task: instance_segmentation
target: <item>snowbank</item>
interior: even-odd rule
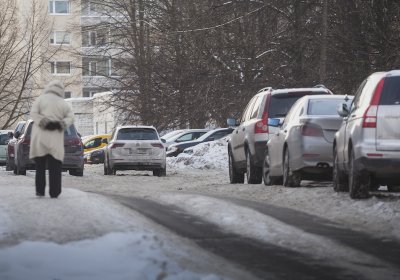
[[[227,170],[228,164],[227,141],[223,139],[215,141],[207,142],[185,149],[185,151],[176,157],[167,157],[167,163],[170,168],[180,169],[190,167],[188,168],[201,169],[214,169]]]

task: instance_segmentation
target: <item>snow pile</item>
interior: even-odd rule
[[[192,147],[185,149],[185,151],[176,157],[168,157],[167,160],[169,167],[180,169],[190,167],[196,169],[213,169],[228,170],[228,163],[227,142],[224,138],[219,140],[202,143]]]

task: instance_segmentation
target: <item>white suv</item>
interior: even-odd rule
[[[265,156],[266,144],[270,137],[280,130],[276,127],[268,126],[268,119],[273,118],[283,120],[289,110],[298,99],[306,95],[332,94],[332,92],[323,86],[318,86],[310,88],[302,88],[280,89],[265,88],[260,90],[249,102],[246,107],[239,122],[234,119],[227,119],[228,126],[237,126],[232,133],[228,145],[230,183],[244,183],[244,175],[246,172],[247,183],[252,184],[257,184],[262,182],[262,168]]]
[[[104,175],[115,175],[117,170],[148,170],[153,171],[154,176],[166,176],[166,151],[163,142],[160,138],[156,129],[151,126],[118,126],[113,132],[110,140],[104,151],[105,155],[104,164]]]
[[[369,198],[369,190],[378,188],[382,184],[387,186],[389,191],[399,191],[400,182],[400,69],[395,71],[374,73],[362,82],[356,93],[352,104],[349,109],[344,103],[339,107],[338,111],[341,116],[345,117],[341,127],[335,136],[334,147],[334,165],[333,178],[335,191],[350,191],[350,198]]]

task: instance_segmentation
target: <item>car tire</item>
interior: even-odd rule
[[[247,183],[250,184],[260,184],[262,181],[262,168],[255,166],[253,163],[252,157],[249,150],[247,148],[246,153],[246,175]]]
[[[396,185],[387,185],[387,188],[388,192],[400,192],[400,186]]]
[[[104,162],[104,175],[114,175],[116,174],[116,170],[110,168],[109,165],[108,160],[105,159]]]
[[[163,177],[166,176],[166,168],[162,168],[154,170],[153,171],[153,176]]]
[[[338,158],[336,148],[335,148],[333,152],[334,159],[333,162],[333,169],[332,174],[333,188],[335,192],[345,192],[349,191],[348,180],[346,174],[342,171],[339,168]]]
[[[355,160],[354,150],[350,150],[349,171],[349,184],[348,182],[349,188],[349,193],[351,198],[354,199],[364,199],[369,197],[369,193],[368,191],[369,185],[366,183],[363,184],[362,179],[365,178],[369,178],[369,174],[362,174],[365,173],[361,171],[358,166]]]
[[[82,177],[83,175],[84,170],[83,168],[81,169],[71,169],[69,170],[69,174],[72,176],[77,176]]]
[[[280,177],[270,176],[270,170],[269,172],[270,166],[270,159],[269,154],[267,149],[265,156],[263,165],[263,169],[262,173],[264,185],[268,186],[281,184],[281,179]]]
[[[289,150],[287,147],[284,151],[283,170],[283,185],[286,187],[290,187],[292,188],[299,187],[301,182],[301,172],[297,171],[292,171],[290,167],[289,154]]]
[[[235,184],[240,183],[244,183],[244,174],[239,172],[235,166],[235,164],[233,156],[231,151],[229,149],[228,151],[229,169],[229,173],[230,183]]]

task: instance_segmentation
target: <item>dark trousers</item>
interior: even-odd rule
[[[46,175],[45,171],[47,166],[49,170],[49,191],[50,197],[57,197],[61,192],[61,180],[62,162],[56,159],[50,155],[48,155],[41,157],[35,157],[36,169],[36,174],[35,178],[36,192],[37,195],[41,196],[45,195]]]

